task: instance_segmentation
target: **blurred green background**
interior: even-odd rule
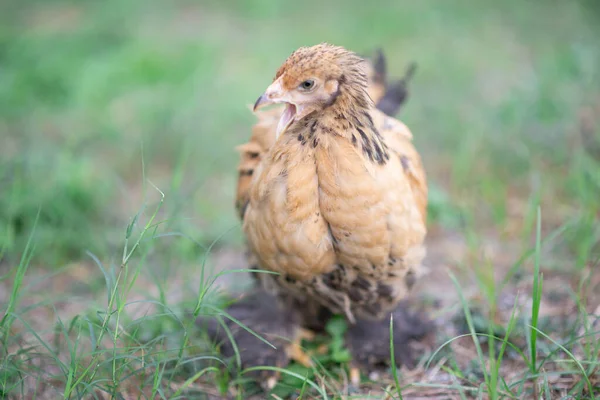
[[[430,189],[428,246],[430,274],[426,281],[431,295],[419,293],[438,315],[460,313],[459,298],[450,296],[448,269],[460,276],[462,287],[474,305],[484,304],[493,328],[503,324],[496,317],[510,312],[518,292],[526,298],[534,273],[530,256],[538,206],[542,209],[543,261],[545,306],[558,286],[570,317],[596,309],[595,296],[576,290],[597,281],[600,256],[600,7],[597,0],[405,0],[401,1],[151,0],[0,0],[0,309],[7,311],[0,324],[0,395],[46,391],[50,398],[80,394],[100,389],[115,396],[123,385],[168,393],[173,381],[185,381],[196,372],[178,375],[186,357],[200,355],[189,309],[197,315],[215,311],[207,289],[218,286],[204,267],[246,269],[242,251],[243,238],[233,204],[238,160],[234,147],[248,139],[255,118],[248,108],[267,87],[280,64],[297,48],[326,41],[368,56],[380,47],[387,56],[389,77],[400,78],[411,61],[418,64],[407,101],[399,116],[412,131],[427,170]],[[565,325],[556,314],[548,313],[546,332],[558,338]],[[207,390],[218,386],[223,394],[231,387],[226,374],[207,378]],[[503,381],[526,380],[511,361],[504,363]],[[598,342],[583,359],[585,367],[596,370]],[[143,230],[160,200],[159,188],[165,196],[153,228]],[[442,342],[455,335],[450,321],[437,334]],[[476,352],[454,376],[468,376]],[[142,242],[132,258],[123,255],[123,243],[129,252],[138,238]],[[229,283],[250,282],[244,275],[230,274]],[[206,249],[214,243],[220,250],[207,262]],[[46,390],[52,379],[58,379],[57,393]],[[50,366],[63,368],[51,377],[44,375]],[[24,250],[31,237],[32,260]],[[573,377],[583,394],[582,378]],[[547,350],[548,359],[563,354]],[[177,364],[163,375],[163,365]],[[481,389],[479,374],[472,386]],[[106,332],[112,341],[98,339]]]
[[[410,61],[419,64],[408,102],[400,116],[413,131],[418,149],[422,152],[431,185],[431,224],[449,227],[468,226],[528,239],[537,205],[541,203],[548,225],[572,224],[563,246],[583,265],[597,248],[600,181],[597,153],[584,151],[599,146],[597,118],[600,111],[600,28],[597,5],[592,1],[377,1],[157,1],[149,0],[59,1],[4,1],[0,5],[0,249],[5,260],[14,261],[19,257],[40,211],[34,240],[36,265],[54,267],[81,258],[85,249],[109,259],[123,240],[125,227],[145,202],[157,202],[157,192],[145,182],[149,179],[167,195],[161,217],[168,219],[165,229],[193,239],[165,241],[161,251],[182,260],[196,258],[201,247],[218,238],[221,245],[241,244],[240,228],[233,209],[237,156],[233,147],[247,139],[254,117],[247,108],[270,82],[278,66],[296,47],[328,41],[367,55],[380,46],[387,56],[390,75],[400,77]]]

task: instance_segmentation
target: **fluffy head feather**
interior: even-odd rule
[[[332,45],[325,43],[309,47],[302,47],[293,52],[286,60],[278,70],[273,81],[282,78],[283,87],[287,90],[293,90],[304,81],[311,78],[316,77],[326,81],[331,80],[340,80],[344,74],[348,75],[345,79],[354,84],[359,86],[365,91],[367,86],[366,61],[356,54],[341,47]]]

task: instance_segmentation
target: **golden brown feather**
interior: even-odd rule
[[[412,136],[407,126],[375,109],[372,97],[382,96],[382,92],[373,91],[364,60],[341,47],[323,44],[295,51],[278,70],[273,83],[255,105],[284,102],[286,107],[260,113],[249,142],[241,146],[237,205],[251,252],[261,268],[280,273],[280,275],[260,274],[264,284],[282,294],[303,301],[313,301],[336,313],[343,313],[352,323],[356,318],[382,318],[407,294],[414,281],[425,253],[423,242],[426,230],[427,184],[419,155],[412,143]]]

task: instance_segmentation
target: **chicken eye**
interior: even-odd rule
[[[314,80],[307,80],[303,82],[302,82],[299,87],[303,90],[309,90],[313,88],[315,83]]]

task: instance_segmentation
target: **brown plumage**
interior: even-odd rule
[[[260,113],[250,141],[241,147],[240,175],[236,205],[241,216],[250,251],[260,268],[277,272],[281,275],[259,274],[263,283],[286,300],[310,308],[324,307],[334,313],[342,313],[353,323],[357,318],[380,319],[386,316],[408,292],[418,274],[425,252],[424,245],[427,198],[427,185],[420,158],[412,143],[412,134],[405,125],[377,110],[374,105],[386,91],[373,90],[379,82],[367,76],[368,66],[363,59],[340,47],[323,44],[295,51],[279,69],[272,84],[256,103],[255,108],[272,103],[286,103],[283,108]]]

